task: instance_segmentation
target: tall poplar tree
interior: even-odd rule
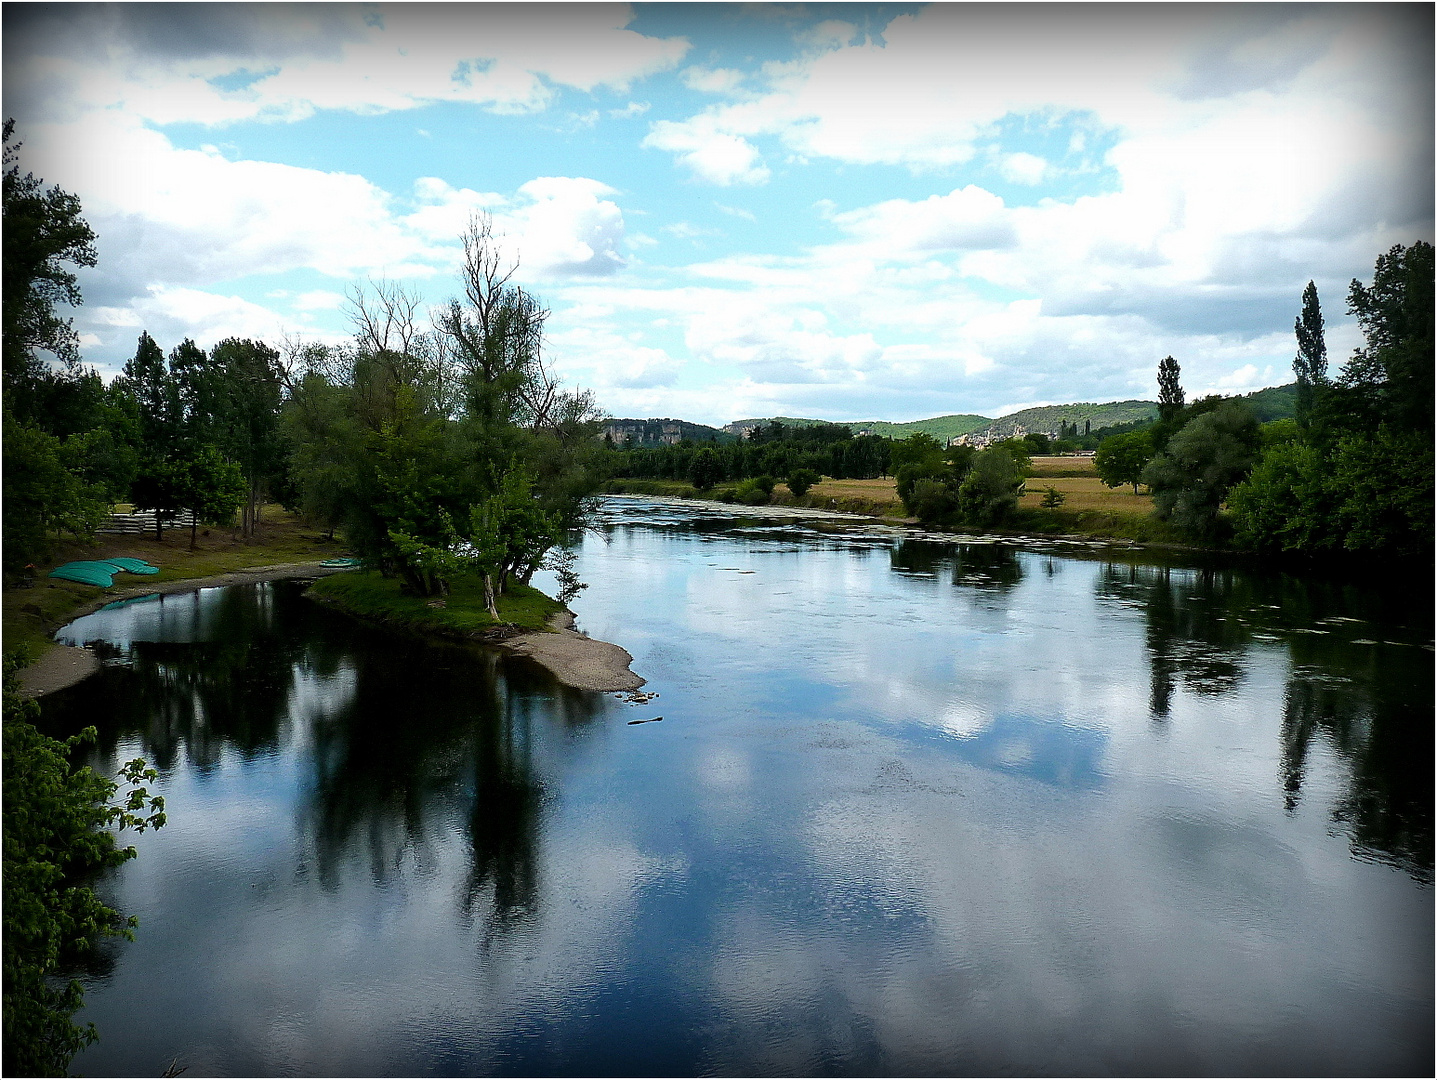
[[[1185,404],[1185,395],[1180,382],[1180,365],[1171,355],[1161,361],[1158,368],[1159,406],[1160,418],[1165,421],[1172,421]]]
[[[1323,320],[1316,285],[1310,280],[1302,296],[1302,311],[1295,323],[1295,334],[1299,346],[1293,365],[1297,381],[1296,418],[1301,427],[1306,428],[1311,416],[1314,397],[1314,387],[1326,383],[1327,359]]]

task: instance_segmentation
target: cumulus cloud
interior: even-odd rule
[[[664,120],[655,122],[641,146],[675,153],[678,161],[699,178],[723,186],[734,184],[757,184],[765,182],[771,174],[761,160],[757,148],[741,136],[722,129],[717,117],[701,116],[682,123]]]

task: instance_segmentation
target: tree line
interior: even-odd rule
[[[1260,552],[1317,555],[1347,552],[1430,558],[1433,548],[1433,247],[1419,241],[1408,247],[1396,246],[1377,259],[1371,285],[1353,279],[1348,292],[1348,311],[1356,317],[1365,340],[1334,377],[1329,374],[1323,317],[1315,283],[1306,286],[1295,323],[1296,417],[1260,424],[1244,401],[1213,396],[1186,405],[1177,362],[1169,356],[1159,368],[1160,418],[1147,428],[1103,440],[1094,459],[1099,474],[1109,486],[1146,484],[1154,496],[1155,514],[1201,542],[1229,543]]]

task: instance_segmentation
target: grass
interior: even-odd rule
[[[513,581],[497,602],[500,618],[497,624],[485,607],[482,581],[476,574],[452,580],[450,593],[442,599],[428,599],[402,594],[399,580],[383,578],[377,571],[350,571],[318,579],[311,588],[315,596],[354,615],[417,632],[465,638],[483,634],[499,625],[511,625],[522,630],[546,630],[549,618],[564,609],[561,604],[533,588]]]
[[[348,554],[342,541],[330,539],[276,505],[263,508],[258,536],[248,542],[227,529],[199,529],[194,550],[190,549],[189,529],[166,529],[158,542],[152,533],[138,536],[100,534],[90,544],[70,541],[58,545],[52,560],[37,565],[33,587],[19,587],[19,580],[7,575],[3,601],[3,648],[32,662],[51,646],[54,632],[73,618],[73,612],[107,592],[92,586],[47,578],[49,570],[66,562],[126,556],[141,558],[162,569],[158,575],[145,577],[123,574],[116,577],[115,588],[213,576],[237,570],[281,563],[308,562]]]

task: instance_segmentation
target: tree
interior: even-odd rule
[[[1325,384],[1327,376],[1327,356],[1322,315],[1315,283],[1310,280],[1302,296],[1302,310],[1295,323],[1295,334],[1299,346],[1293,365],[1297,381],[1296,417],[1300,426],[1306,428],[1311,414],[1315,387]]]
[[[1110,488],[1130,483],[1137,495],[1143,471],[1154,452],[1151,435],[1146,431],[1137,431],[1110,436],[1101,442],[1094,457],[1094,466],[1100,478]]]
[[[4,565],[10,570],[49,555],[52,534],[64,532],[78,539],[88,538],[104,518],[109,506],[98,484],[89,483],[67,463],[66,444],[35,427],[16,422],[5,416],[3,471],[4,493]]]
[[[284,445],[278,430],[278,416],[282,401],[282,377],[278,351],[262,343],[247,339],[229,338],[217,343],[210,353],[211,385],[203,388],[210,398],[196,398],[208,406],[211,415],[196,414],[194,418],[200,433],[209,426],[212,439],[241,470],[247,487],[241,522],[242,535],[252,537],[258,528],[267,483],[283,465]]]
[[[805,468],[800,468],[793,471],[786,482],[792,494],[796,497],[802,498],[810,489],[822,479],[821,475],[814,470]]]
[[[1166,450],[1151,459],[1140,479],[1152,490],[1157,516],[1200,538],[1207,539],[1215,536],[1219,511],[1230,489],[1248,475],[1258,455],[1260,440],[1257,421],[1250,408],[1240,400],[1228,400],[1186,424],[1170,441]]]
[[[717,483],[721,476],[721,467],[717,455],[713,449],[705,447],[694,454],[688,470],[688,479],[698,491],[707,491]]]
[[[1354,279],[1350,287],[1348,307],[1363,328],[1364,344],[1345,365],[1339,382],[1367,395],[1378,407],[1382,419],[1404,430],[1433,431],[1434,394],[1434,259],[1432,245],[1419,241],[1406,249],[1398,245],[1378,258],[1371,287]]]
[[[65,265],[91,267],[96,264],[95,235],[81,216],[79,199],[57,187],[43,188],[43,182],[28,173],[21,176],[17,160],[19,144],[12,144],[14,120],[6,119],[3,129],[3,358],[4,388],[7,399],[21,393],[47,370],[35,351],[44,349],[69,365],[78,361],[78,337],[70,320],[59,317],[55,307],[60,304],[78,306],[82,300],[76,277]],[[12,402],[20,419],[29,419],[21,402]]]
[[[1158,368],[1159,408],[1160,420],[1172,422],[1185,404],[1185,395],[1180,382],[1180,365],[1171,355],[1161,361]]]
[[[956,511],[967,524],[983,527],[988,527],[1000,523],[1016,509],[1023,482],[1022,474],[1010,451],[1002,444],[981,451],[974,456],[971,468],[958,487],[956,499]]]
[[[63,976],[103,936],[133,937],[136,918],[125,919],[101,901],[91,883],[96,872],[136,857],[135,847],[118,848],[115,833],[130,827],[138,832],[164,826],[164,801],[140,785],[158,777],[140,758],[127,763],[118,776],[129,788],[117,802],[118,783],[87,768],[71,766],[72,750],[97,738],[93,726],[62,743],[41,734],[33,726],[39,707],[19,695],[13,680],[14,664],[6,659],[3,696],[3,982],[4,1071],[7,1075],[63,1076],[73,1055],[98,1037],[93,1024],[80,1028],[72,1018],[84,1002],[81,982]]]
[[[210,525],[230,525],[247,498],[247,487],[244,476],[238,465],[223,458],[216,447],[210,445],[199,448],[177,463],[173,480],[173,497],[179,506],[191,511],[191,549],[195,549],[197,527],[200,522]]]
[[[1066,495],[1051,486],[1045,489],[1041,505],[1046,509],[1056,509],[1061,507],[1066,501]]]

